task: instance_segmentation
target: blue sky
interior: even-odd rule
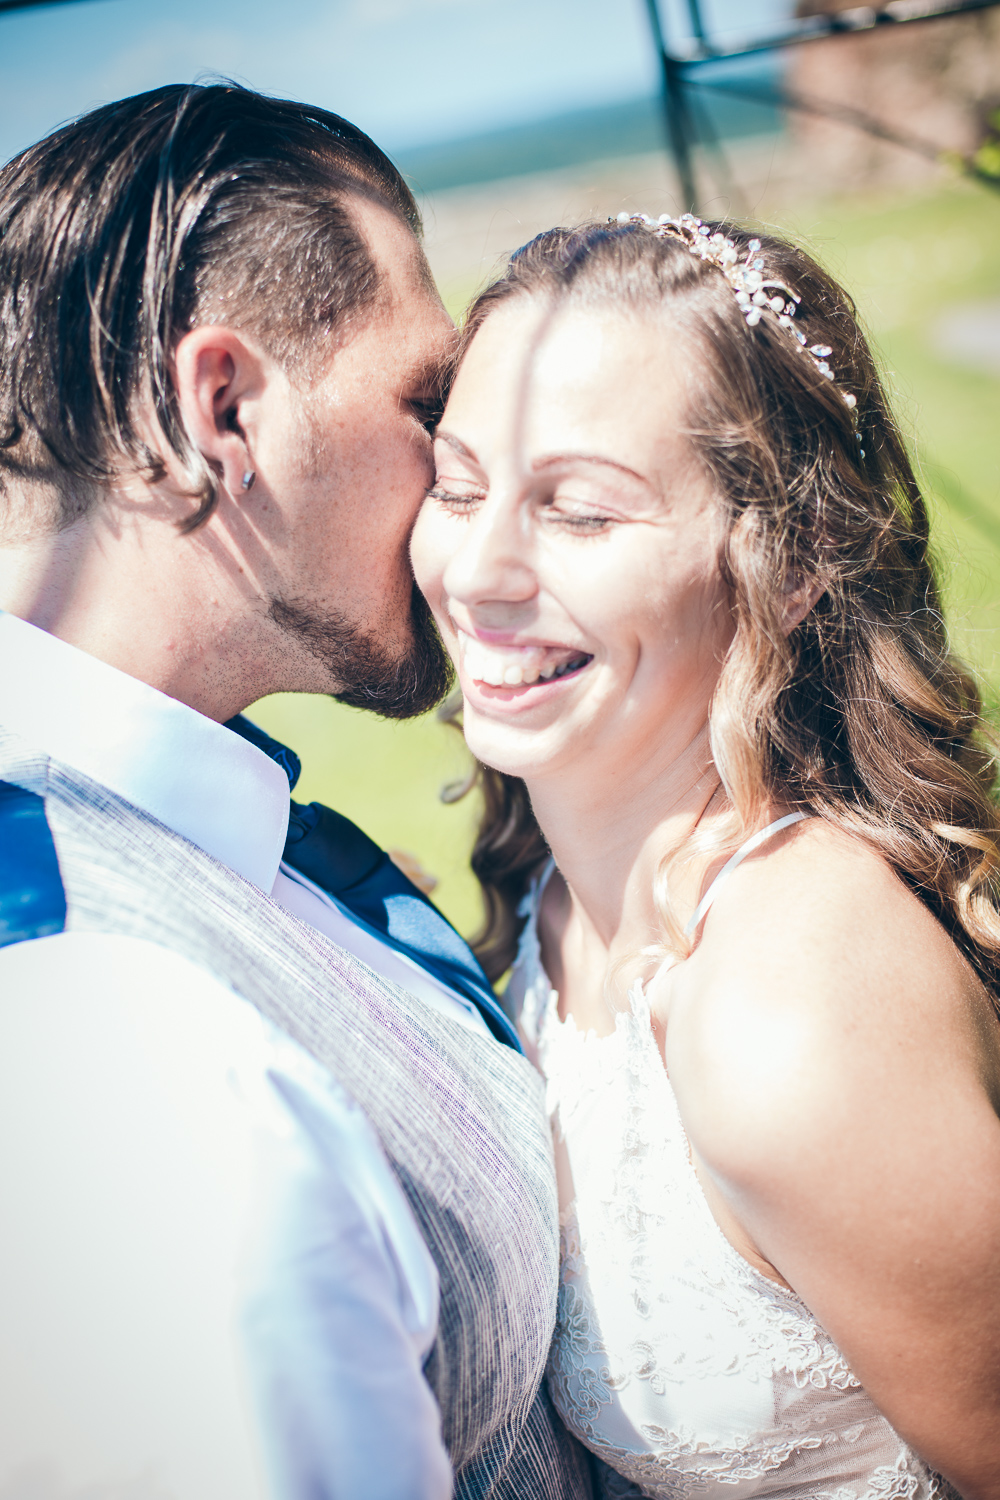
[[[390,150],[537,118],[586,105],[633,97],[656,88],[656,75],[643,0],[279,0],[87,0],[0,15],[0,161],[90,106],[168,82],[222,73],[270,93],[306,99],[351,118]],[[790,0],[705,0],[713,26],[732,31],[773,24],[790,10]],[[677,37],[687,33],[685,0],[664,0],[664,15]]]

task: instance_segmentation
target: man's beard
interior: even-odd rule
[[[430,710],[444,698],[453,680],[453,668],[438,634],[425,599],[414,584],[411,606],[411,643],[399,655],[393,655],[374,632],[367,631],[336,614],[321,614],[297,602],[272,599],[267,614],[281,629],[294,636],[328,669],[332,679],[342,685],[332,696],[346,705],[367,709],[387,719],[408,719]]]

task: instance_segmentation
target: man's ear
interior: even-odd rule
[[[787,636],[805,619],[825,590],[824,583],[813,575],[807,575],[795,570],[789,577],[784,587],[781,611],[783,633]]]
[[[252,486],[254,473],[253,444],[260,402],[267,380],[264,357],[237,331],[223,326],[202,325],[183,335],[174,352],[174,382],[181,418],[189,436],[230,495],[235,498]]]

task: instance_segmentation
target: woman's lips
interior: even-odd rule
[[[574,647],[555,644],[499,645],[488,644],[460,630],[458,636],[460,659],[464,675],[482,687],[507,689],[531,686],[541,681],[559,680],[583,669],[593,659],[591,655]]]

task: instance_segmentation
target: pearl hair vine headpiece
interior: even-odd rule
[[[783,282],[765,277],[760,239],[750,238],[743,261],[738,246],[720,231],[714,231],[694,214],[686,213],[677,218],[664,214],[656,220],[645,214],[622,211],[612,223],[641,225],[660,237],[676,237],[696,256],[717,266],[728,282],[749,328],[755,327],[767,310],[774,314],[777,324],[812,360],[819,373],[836,384],[835,375],[827,361],[832,352],[831,346],[820,344],[809,345],[806,336],[793,322],[802,298]],[[856,422],[856,396],[836,386]]]

